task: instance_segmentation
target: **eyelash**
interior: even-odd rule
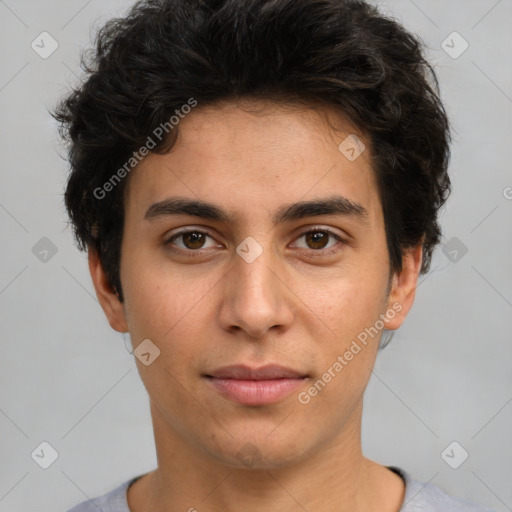
[[[323,228],[313,228],[303,232],[297,236],[296,240],[308,234],[322,232],[334,238],[342,245],[347,245],[347,241],[339,235],[329,229]],[[184,235],[191,233],[198,233],[214,239],[214,238],[209,232],[198,229],[191,229],[187,230],[183,230],[176,233],[164,241],[164,246],[170,246],[174,240]],[[339,243],[329,249],[304,249],[308,252],[315,256],[323,256],[333,254],[341,249],[338,247]],[[195,250],[189,249],[173,248],[172,250],[189,257],[195,257],[205,252],[200,249]]]

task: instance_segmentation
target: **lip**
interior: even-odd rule
[[[278,365],[269,365],[259,368],[254,368],[244,365],[234,365],[220,368],[209,374],[204,375],[215,390],[232,401],[246,405],[264,405],[278,402],[293,392],[309,377],[295,370]]]
[[[231,365],[222,367],[208,374],[207,376],[216,378],[225,379],[252,380],[290,379],[301,378],[307,377],[307,375],[293,369],[277,365],[267,365],[256,369],[246,365]]]

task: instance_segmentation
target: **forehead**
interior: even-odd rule
[[[176,141],[171,151],[165,155],[149,154],[131,173],[126,193],[126,209],[141,211],[171,195],[220,202],[234,215],[248,211],[274,213],[280,206],[315,197],[331,196],[335,193],[364,206],[369,212],[378,206],[374,173],[371,166],[370,143],[366,136],[337,111],[324,105],[305,106],[252,100],[220,103],[214,106],[197,107],[179,121]]]

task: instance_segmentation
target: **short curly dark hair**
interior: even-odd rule
[[[252,98],[313,105],[319,101],[340,111],[371,140],[373,164],[383,209],[391,272],[401,271],[404,250],[423,243],[422,274],[429,270],[433,248],[441,240],[437,213],[451,192],[448,171],[450,131],[446,112],[439,97],[438,79],[423,54],[423,41],[364,1],[354,0],[145,0],[135,3],[126,17],[111,19],[97,33],[94,50],[82,54],[81,64],[87,75],[85,82],[62,99],[52,114],[59,123],[59,133],[68,143],[68,154],[71,170],[65,193],[65,203],[79,248],[96,250],[111,286],[123,302],[119,271],[124,220],[123,192],[127,179],[121,180],[109,193],[107,199],[99,199],[95,193],[145,143],[152,132],[193,97],[202,106],[243,98]],[[176,140],[178,125],[151,150],[160,154],[169,151]]]

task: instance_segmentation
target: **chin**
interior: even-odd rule
[[[264,435],[258,442],[253,435],[250,440],[242,440],[233,444],[230,448],[229,453],[219,451],[219,446],[214,452],[210,452],[216,459],[227,466],[239,469],[264,470],[274,470],[284,468],[299,461],[304,455],[304,445],[300,443],[301,448],[276,437],[272,442]]]

